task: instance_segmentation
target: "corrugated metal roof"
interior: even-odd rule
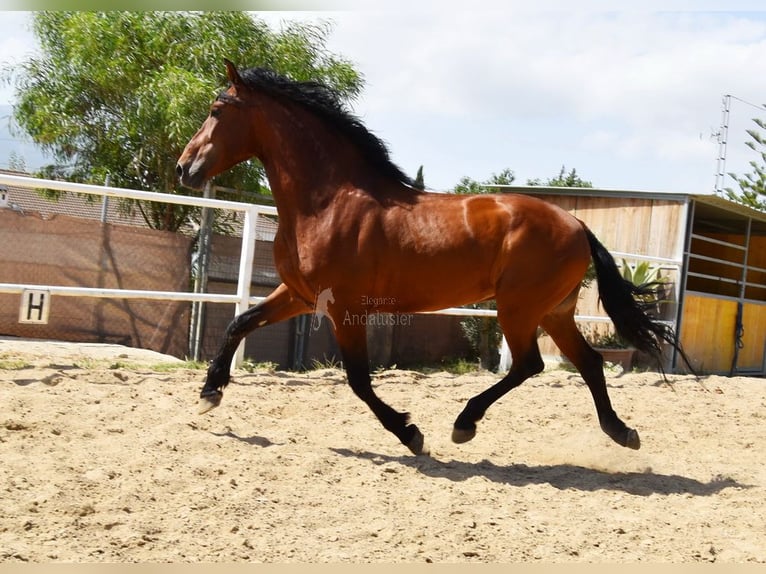
[[[692,195],[678,192],[633,190],[601,188],[568,187],[548,186],[494,185],[484,186],[489,189],[507,193],[518,193],[530,195],[556,195],[610,197],[661,199],[672,201],[686,201]]]
[[[692,200],[760,221],[766,222],[766,213],[711,193],[707,194],[701,194],[660,191],[628,190],[596,188],[540,186],[492,185],[485,187],[499,192],[512,193],[519,193],[531,195],[593,196],[598,197],[612,197],[658,199],[684,203]]]
[[[102,198],[95,196],[87,196],[69,193],[62,194],[58,200],[47,199],[32,189],[8,185],[4,185],[6,191],[4,204],[0,204],[0,208],[12,209],[25,213],[39,213],[44,219],[57,215],[63,215],[91,220],[100,221],[102,209]],[[143,227],[148,227],[141,214],[137,211],[132,215],[120,213],[117,201],[110,201],[107,205],[106,221],[110,223]],[[256,239],[264,241],[273,241],[275,236],[278,225],[276,221],[269,217],[259,217],[256,223]],[[230,222],[233,234],[241,237],[243,229],[243,215],[236,212]],[[29,177],[29,174],[8,170],[0,170],[0,173]],[[88,201],[87,197],[93,198]]]
[[[742,216],[766,223],[766,212],[760,211],[750,207],[721,197],[716,195],[708,194],[703,195],[693,195],[691,196],[695,201],[721,209],[735,213]]]
[[[102,210],[102,197],[90,196],[90,202],[85,196],[69,193],[64,193],[56,200],[47,199],[35,190],[11,185],[7,185],[6,207],[24,213],[30,212],[39,213],[44,219],[56,215],[63,215],[100,221]],[[132,216],[121,214],[118,209],[118,202],[112,201],[107,204],[106,217],[106,222],[128,225],[148,227],[139,213]],[[29,174],[5,170],[0,170],[4,174],[29,177]]]

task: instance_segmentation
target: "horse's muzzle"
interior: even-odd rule
[[[204,176],[199,170],[193,171],[189,169],[188,164],[184,165],[179,162],[176,166],[176,174],[181,184],[186,187],[193,189],[201,189],[204,185],[205,181]]]

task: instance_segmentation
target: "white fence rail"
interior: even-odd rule
[[[244,213],[244,225],[236,294],[179,292],[43,285],[14,283],[0,283],[0,293],[21,294],[28,290],[43,290],[57,296],[104,298],[137,299],[201,302],[230,303],[235,305],[235,315],[243,312],[251,305],[261,301],[263,297],[250,296],[251,273],[255,246],[255,225],[259,215],[277,215],[276,207],[213,199],[174,195],[169,194],[35,178],[5,174],[0,174],[0,184],[32,189],[44,189],[114,198],[120,198],[240,211]],[[495,317],[497,311],[484,309],[450,308],[430,313],[457,316],[476,316]],[[235,356],[233,366],[239,366],[244,358],[244,341]]]
[[[234,303],[236,314],[244,312],[250,304],[259,302],[263,298],[250,296],[250,288],[255,246],[255,229],[257,218],[260,214],[276,215],[276,207],[205,198],[201,198],[68,182],[0,174],[0,184],[8,185],[30,189],[44,189],[100,196],[213,208],[234,210],[244,213],[242,244],[236,294],[201,293],[114,289],[0,283],[0,292],[9,293],[22,293],[28,289],[37,289],[49,291],[53,295],[106,298],[123,298],[205,302]],[[239,348],[234,360],[235,365],[240,365],[244,357],[244,342]]]
[[[0,184],[32,189],[44,189],[117,198],[232,210],[244,213],[244,223],[236,294],[204,293],[116,289],[8,283],[0,283],[0,293],[20,293],[32,289],[48,291],[52,295],[103,298],[145,299],[199,302],[230,303],[235,305],[235,315],[244,312],[250,305],[261,301],[264,297],[250,297],[250,290],[256,233],[256,222],[259,215],[277,215],[276,207],[213,199],[184,196],[161,193],[26,177],[0,173]],[[496,311],[487,309],[448,308],[428,313],[457,316],[496,317]],[[643,260],[678,269],[681,261],[614,252],[614,256],[637,260]],[[501,354],[501,369],[506,369],[511,365],[507,344],[503,338]],[[235,355],[233,366],[239,366],[244,358],[244,340]],[[610,321],[606,316],[578,316],[577,321]]]

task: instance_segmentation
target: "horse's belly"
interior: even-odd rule
[[[407,312],[430,311],[477,302],[494,296],[494,280],[490,262],[473,259],[446,257],[421,258],[417,257],[401,257],[396,262],[378,269],[376,285],[374,289],[374,297],[378,300],[384,302],[391,312]]]

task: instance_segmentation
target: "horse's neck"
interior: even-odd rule
[[[350,181],[357,179],[353,169],[361,169],[358,154],[343,137],[323,126],[320,120],[306,113],[271,102],[272,108],[261,109],[265,121],[259,121],[262,132],[259,137],[262,148],[260,159],[264,166],[280,216],[288,218],[314,214],[330,204],[341,189],[348,186]]]

